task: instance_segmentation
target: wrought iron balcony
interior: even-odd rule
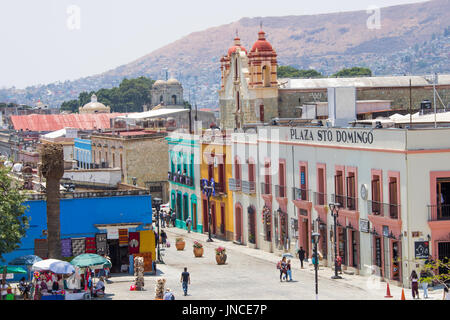
[[[373,201],[369,200],[368,202],[367,200],[368,207],[368,211],[369,215],[371,215],[385,217],[392,219],[399,219],[400,215],[400,205],[396,204],[392,204],[382,203],[377,201]]]
[[[341,208],[349,210],[356,211],[358,207],[358,199],[357,197],[353,197],[342,195],[338,195],[332,194],[332,202],[339,203]]]
[[[311,201],[311,199],[310,194],[311,190],[303,189],[294,187],[292,190],[293,190],[293,198],[294,200]]]
[[[241,180],[239,179],[229,178],[229,189],[232,191],[241,191]]]
[[[450,204],[442,204],[438,205],[428,205],[428,221],[435,221],[450,220]]]
[[[255,194],[256,192],[256,185],[254,181],[242,181],[242,192],[246,193],[247,194]]]
[[[174,182],[182,184],[188,186],[193,186],[194,184],[193,180],[191,177],[175,173],[169,172],[168,173],[168,180]]]
[[[314,205],[318,206],[321,205],[328,205],[327,196],[327,194],[326,193],[314,192]]]
[[[286,198],[287,196],[287,190],[286,186],[282,185],[275,185],[275,194],[277,198]]]
[[[271,185],[272,184],[268,184],[263,182],[262,184],[261,182],[261,194],[266,195],[268,195],[272,194]]]

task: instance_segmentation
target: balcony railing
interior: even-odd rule
[[[194,184],[194,182],[192,178],[191,177],[175,173],[169,172],[168,173],[168,180],[174,182],[182,184],[188,186],[193,186]]]
[[[294,200],[311,201],[310,192],[310,190],[298,188],[295,187],[291,190],[293,190],[293,198]]]
[[[371,215],[385,217],[393,219],[398,219],[400,215],[400,205],[396,204],[391,204],[383,203],[376,201],[369,201],[371,200],[367,201],[368,207],[368,213]]]
[[[328,205],[327,199],[327,195],[326,193],[314,192],[314,205],[318,206],[321,205]]]
[[[450,204],[443,204],[439,205],[428,205],[428,221],[433,221],[450,220]]]
[[[271,185],[272,184],[268,184],[263,182],[262,184],[261,182],[261,194],[265,195],[269,195],[272,194]]]
[[[223,193],[225,192],[225,188],[223,183],[217,182],[215,182],[215,189],[216,193]]]
[[[241,180],[239,179],[229,178],[229,189],[232,191],[241,191]]]
[[[287,197],[286,188],[287,190],[286,186],[282,185],[276,185],[275,188],[275,193],[277,198],[285,198]]]
[[[256,185],[254,181],[242,181],[242,192],[246,193],[247,194],[255,194],[256,192]]]
[[[350,210],[356,211],[358,207],[358,198],[354,197],[347,196],[343,195],[338,195],[332,194],[331,199],[332,197],[332,202],[339,203],[341,208],[345,209]]]

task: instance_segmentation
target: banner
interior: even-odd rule
[[[84,254],[85,252],[85,238],[72,238],[72,253],[75,257],[81,254]]]
[[[85,253],[96,253],[96,241],[94,237],[89,237],[85,239]]]
[[[128,244],[128,229],[119,229],[119,246],[127,246]]]
[[[114,239],[119,239],[119,232],[117,228],[108,228],[107,231],[107,239],[116,240]]]
[[[108,253],[107,246],[107,234],[105,233],[97,233],[96,236],[96,244],[97,254],[101,255],[106,254]]]
[[[135,254],[139,253],[140,243],[140,241],[139,232],[130,232],[128,238],[129,239],[128,244],[129,254]]]
[[[149,252],[154,252],[155,250],[155,236],[154,231],[150,230],[145,230],[147,231],[140,231],[140,247],[139,249],[140,253]]]

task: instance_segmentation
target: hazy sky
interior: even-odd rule
[[[35,84],[69,80],[100,73],[132,61],[180,38],[193,32],[220,25],[230,23],[244,17],[297,15],[359,10],[365,10],[371,6],[381,7],[406,3],[423,2],[423,0],[319,0],[312,1],[298,0],[228,0],[222,1],[210,0],[39,0],[1,0],[0,5],[0,87],[15,86],[19,88]]]

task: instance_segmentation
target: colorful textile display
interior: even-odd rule
[[[97,254],[101,255],[106,254],[107,254],[107,234],[105,233],[99,233],[97,234],[96,235],[96,242]]]
[[[89,237],[85,239],[85,253],[96,253],[96,239],[93,237]]]
[[[72,252],[73,256],[77,256],[85,253],[85,238],[72,238]]]
[[[124,246],[128,245],[128,229],[119,229],[119,246]]]
[[[154,252],[155,250],[155,236],[153,231],[151,230],[147,230],[145,231],[140,231],[140,247],[139,249],[140,253],[149,252]]]
[[[61,256],[64,257],[72,257],[72,242],[70,238],[66,239],[61,239]]]
[[[140,236],[139,232],[130,232],[128,237],[129,241],[128,244],[129,254],[135,254],[139,253],[140,244],[139,240],[140,240],[139,234]]]

